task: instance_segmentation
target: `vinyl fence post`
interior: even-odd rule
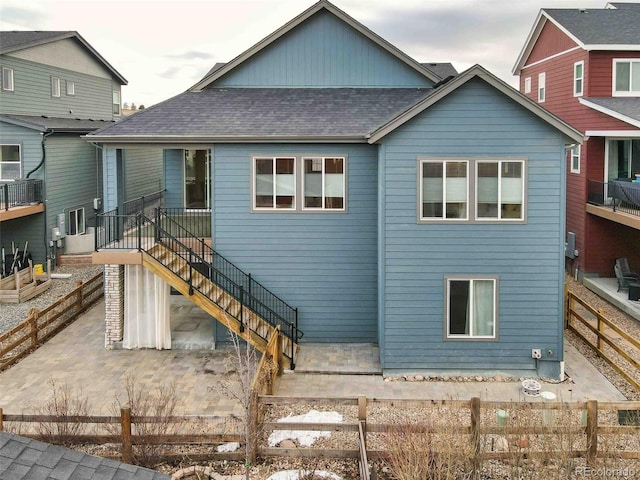
[[[122,461],[125,463],[132,463],[133,458],[132,451],[131,423],[131,411],[129,407],[122,407],[121,410],[121,419],[122,441],[122,449],[121,453],[122,457]]]

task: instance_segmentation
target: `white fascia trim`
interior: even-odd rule
[[[636,51],[640,50],[640,44],[588,44],[584,45],[584,49],[588,51]]]
[[[620,113],[602,106],[591,102],[587,99],[583,98],[579,98],[579,102],[587,107],[600,112],[634,126],[640,128],[640,121],[622,114]]]
[[[529,68],[558,57],[577,50],[579,50],[583,47],[577,46],[572,48],[555,54],[545,58],[537,61],[530,64],[525,65],[520,69],[523,70]]]
[[[586,130],[585,133],[585,137],[599,137],[622,138],[640,138],[640,130]]]

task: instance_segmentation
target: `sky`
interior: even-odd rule
[[[150,106],[183,92],[199,81],[215,63],[228,62],[314,4],[315,0],[0,0],[0,30],[75,30],[129,82],[122,90],[122,103]],[[477,63],[515,87],[518,83],[511,70],[541,8],[603,8],[608,0],[331,0],[333,4],[419,62],[451,62],[459,72]]]

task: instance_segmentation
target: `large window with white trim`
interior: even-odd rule
[[[450,339],[495,339],[497,332],[497,278],[493,277],[451,277],[446,279],[446,336]]]
[[[613,59],[613,96],[640,96],[640,59]]]
[[[258,209],[277,210],[281,209],[294,210],[296,207],[296,184],[295,157],[255,157],[254,162],[254,209]]]
[[[618,180],[633,180],[640,179],[640,139],[608,139],[607,146],[607,181]]]
[[[345,208],[345,159],[341,157],[303,157],[304,175],[303,174],[304,209],[336,209],[341,210]]]
[[[580,61],[575,63],[574,64],[573,96],[575,97],[582,96],[584,88],[584,61]]]
[[[0,181],[12,181],[21,178],[21,149],[19,144],[4,144],[0,146]]]

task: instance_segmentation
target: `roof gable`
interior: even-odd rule
[[[489,72],[479,65],[475,65],[448,82],[435,89],[430,95],[418,102],[411,108],[370,134],[368,139],[368,143],[376,143],[384,137],[450,94],[474,78],[479,78],[524,108],[549,124],[577,143],[582,143],[583,137],[581,133],[522,94]]]
[[[252,59],[259,61],[260,56],[268,56],[267,49],[274,46],[285,37],[290,35],[304,25],[312,20],[314,24],[323,19],[327,22],[329,17],[333,18],[335,25],[339,24],[357,32],[380,51],[393,58],[396,65],[412,72],[416,79],[423,79],[427,84],[417,85],[401,85],[405,86],[426,86],[441,79],[437,74],[422,65],[337,8],[326,0],[322,0],[317,3],[247,50],[220,68],[212,69],[207,76],[191,88],[191,91],[199,91],[215,83],[217,87],[223,83],[222,78],[226,76],[230,76],[231,72],[241,70],[244,63]],[[361,86],[361,84],[351,85],[343,85],[338,86]]]
[[[2,31],[0,34],[0,54],[11,54],[36,47],[50,44],[61,41],[68,40],[74,41],[92,57],[97,62],[103,67],[122,85],[127,85],[127,80],[88,43],[78,32],[72,31]]]
[[[635,51],[640,50],[640,36],[637,29],[640,24],[640,3],[612,3],[601,9],[586,9],[582,8],[564,9],[541,9],[537,17],[513,68],[512,72],[517,75],[525,64],[540,37],[547,22],[552,23],[581,48],[585,50],[608,50]]]

